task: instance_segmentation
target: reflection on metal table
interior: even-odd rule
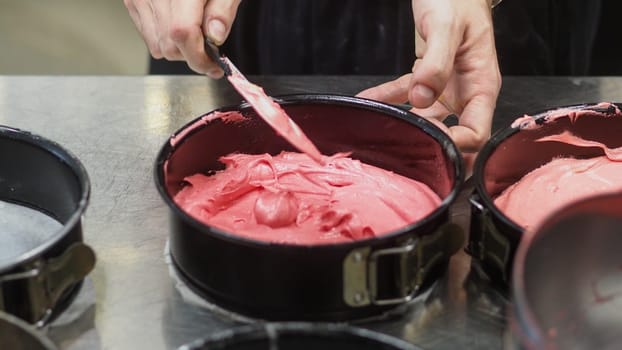
[[[88,320],[77,318],[74,330],[51,336],[65,349],[171,349],[208,334],[234,326],[237,322],[185,301],[176,289],[165,262],[164,250],[168,235],[168,209],[156,191],[152,174],[157,151],[172,133],[197,116],[216,108],[239,103],[240,98],[226,82],[209,80],[199,76],[175,77],[70,77],[0,76],[0,124],[27,130],[55,141],[75,154],[85,165],[92,183],[92,197],[84,219],[85,240],[97,252],[97,265],[90,277],[95,308],[93,329],[88,330]],[[471,260],[463,251],[453,257],[446,275],[418,298],[403,312],[386,319],[355,324],[399,337],[427,349],[477,349],[502,348],[504,340],[506,299],[471,269]],[[622,78],[567,78],[505,77],[493,124],[494,131],[506,127],[517,116],[549,107],[583,102],[622,101]],[[297,93],[334,93],[352,95],[367,87],[386,81],[390,77],[315,77],[284,76],[249,78],[263,86],[269,95]],[[453,210],[452,219],[466,230],[468,226],[470,185],[468,180]],[[89,341],[75,340],[84,332],[96,333]]]

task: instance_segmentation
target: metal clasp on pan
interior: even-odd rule
[[[508,282],[508,277],[509,266],[511,262],[512,247],[509,241],[497,228],[493,222],[490,211],[485,206],[481,204],[479,195],[474,194],[468,199],[473,207],[475,216],[474,221],[476,227],[473,228],[479,232],[471,232],[471,241],[469,245],[469,253],[474,257],[485,263],[497,270],[504,282]]]
[[[25,293],[31,314],[25,320],[40,327],[47,323],[54,307],[61,298],[66,290],[82,280],[93,268],[95,264],[95,254],[90,247],[82,243],[76,243],[67,248],[63,254],[55,258],[45,260],[41,258],[36,260],[28,265],[28,270],[0,276],[0,310],[6,310],[5,299],[3,292],[7,287],[6,282],[23,281],[26,287]]]
[[[369,259],[369,279],[370,285],[369,291],[371,302],[377,305],[392,305],[407,302],[413,299],[420,286],[419,281],[412,282],[409,274],[409,270],[417,267],[408,267],[408,256],[416,249],[418,240],[414,240],[404,246],[377,250],[372,253]],[[393,255],[399,256],[400,262],[400,288],[401,296],[382,299],[378,297],[378,272],[377,268],[379,258]]]
[[[430,271],[452,255],[461,247],[464,239],[462,232],[457,225],[449,223],[433,234],[411,239],[399,246],[371,251],[371,247],[358,248],[350,252],[344,261],[343,268],[343,297],[346,304],[353,307],[360,307],[372,304],[377,305],[390,305],[404,303],[413,299],[428,276]],[[389,272],[396,283],[397,291],[394,296],[379,296],[378,289],[380,279],[379,261],[383,259],[393,259],[397,264],[397,270]]]

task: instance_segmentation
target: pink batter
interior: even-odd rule
[[[440,205],[441,198],[424,184],[391,172],[362,163],[341,153],[329,157],[324,155],[320,165],[306,155],[299,153],[284,152],[276,156],[265,154],[257,155],[233,154],[220,158],[227,168],[211,176],[196,174],[184,179],[189,183],[174,198],[175,202],[192,216],[207,224],[241,236],[268,242],[308,245],[343,242],[367,238],[389,233],[424,218]]]
[[[544,137],[536,141],[554,141],[567,143],[583,147],[600,147],[606,155],[588,159],[558,158],[530,172],[519,181],[506,189],[500,196],[495,199],[495,205],[511,219],[526,229],[533,228],[549,215],[567,205],[581,199],[600,194],[622,191],[622,148],[610,149],[601,143],[582,139],[568,132]]]

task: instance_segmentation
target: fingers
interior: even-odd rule
[[[151,55],[155,58],[165,58],[169,60],[185,60],[194,71],[216,78],[222,76],[223,72],[206,54],[204,48],[205,35],[219,45],[225,41],[230,31],[241,0],[123,0],[131,17],[147,46]]]
[[[448,110],[446,107],[439,103],[435,103],[429,107],[425,108],[412,108],[410,111],[420,116],[424,117],[428,119],[432,119],[433,118],[441,121],[445,120],[447,116],[454,112]]]
[[[449,135],[461,151],[466,152],[475,152],[479,150],[489,138],[492,124],[492,117],[496,103],[496,98],[491,95],[479,95],[472,98],[465,107],[459,119],[459,125],[453,126],[449,128]]]
[[[157,59],[163,58],[159,45],[158,40],[159,35],[156,26],[156,22],[151,2],[144,0],[124,0],[124,3],[134,23],[142,37],[151,55]]]
[[[171,0],[151,0],[151,4],[156,27],[157,40],[160,52],[163,57],[170,61],[174,61],[183,60],[184,58],[171,34],[172,30],[172,18],[173,12]]]
[[[416,29],[415,34],[415,51],[416,57],[423,57],[425,53],[426,49],[426,46],[425,42],[418,31]]]
[[[500,85],[500,77],[496,59],[490,11],[486,1],[413,0],[413,13],[418,36],[416,34],[416,55],[421,58],[415,61],[409,92],[409,102],[416,108],[412,110],[427,118],[447,132],[462,152],[474,152],[480,149],[490,136],[492,118]],[[443,109],[440,105],[455,114],[459,115],[459,124],[448,128],[441,123]]]
[[[490,136],[492,118],[500,85],[500,79],[491,79],[483,84],[489,87],[484,91],[469,97],[464,107],[457,111],[438,101],[427,107],[421,108],[414,107],[410,110],[416,114],[426,118],[447,133],[462,152],[475,152],[480,149]],[[411,77],[411,73],[394,80],[362,91],[356,96],[376,100],[388,103],[404,103],[408,96],[408,81]],[[451,113],[458,113],[459,124],[448,128],[442,121]],[[490,74],[495,77],[494,70]],[[488,74],[485,70],[482,74]]]
[[[387,103],[404,103],[408,101],[408,89],[411,77],[411,74],[406,74],[395,80],[387,82],[360,92],[355,96],[381,101]]]
[[[241,0],[210,0],[205,7],[205,14],[203,21],[206,36],[217,45],[221,45],[226,39],[229,34],[237,12],[237,10]]]
[[[475,98],[467,105],[462,113],[458,118],[459,124],[454,126],[448,127],[442,122],[447,115],[447,111],[445,107],[439,104],[435,104],[428,108],[423,109],[417,108],[411,108],[412,112],[427,119],[449,135],[459,149],[464,153],[471,153],[479,151],[485,143],[490,137],[491,124],[495,106],[495,98],[479,97]]]
[[[442,122],[450,112],[443,104],[437,102],[426,108],[419,108],[415,107],[411,109],[412,112],[427,119],[448,134],[462,152],[475,152],[479,150],[489,138],[490,134],[492,119],[496,102],[496,95],[491,93],[478,95],[471,98],[459,116],[459,125],[448,127]],[[357,94],[357,97],[367,98],[389,103],[404,103],[408,93],[407,82],[410,78],[410,73],[395,80],[364,90]]]
[[[204,38],[202,28],[203,21],[204,1],[173,0],[170,7],[171,21],[169,31],[169,35],[175,48],[179,51],[179,55],[186,60],[189,67],[196,72],[203,73],[212,72],[215,78],[219,72],[216,65],[206,55],[203,48],[204,42]],[[165,56],[168,60],[170,56]]]
[[[432,105],[444,90],[451,75],[454,68],[455,57],[463,35],[462,30],[457,23],[451,17],[451,13],[447,14],[442,11],[436,11],[425,17],[425,23],[418,27],[418,32],[428,28],[434,28],[424,33],[425,45],[422,49],[421,38],[418,40],[419,44],[417,51],[421,58],[416,60],[413,69],[413,73],[410,85],[409,99],[412,105],[420,108],[424,108]],[[450,16],[448,19],[443,16]]]
[[[402,104],[408,102],[408,91],[412,73],[410,74],[406,74],[395,80],[391,81],[369,88],[358,93],[356,97],[371,99],[387,103],[398,104]],[[426,108],[412,108],[411,111],[426,118],[434,118],[442,121],[448,115],[457,112],[454,110],[448,108],[446,104],[440,103],[442,96],[440,96],[437,101],[437,102]]]
[[[217,45],[223,44],[229,34],[236,16],[239,5],[242,0],[210,0],[205,7],[204,12],[204,16],[202,19],[202,25],[206,37]],[[223,75],[222,71],[217,65],[213,65],[206,73],[213,78],[217,78]]]

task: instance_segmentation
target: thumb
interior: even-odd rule
[[[237,10],[241,0],[209,0],[205,6],[203,27],[206,35],[209,39],[217,45],[222,45],[228,36],[237,13]]]
[[[432,27],[434,28],[425,39],[425,48],[416,51],[421,54],[422,58],[416,60],[413,69],[410,85],[409,100],[413,106],[420,108],[424,108],[428,107],[434,103],[444,90],[451,75],[453,70],[456,53],[460,44],[461,36],[454,25],[440,24]],[[420,43],[424,40],[417,40]]]

